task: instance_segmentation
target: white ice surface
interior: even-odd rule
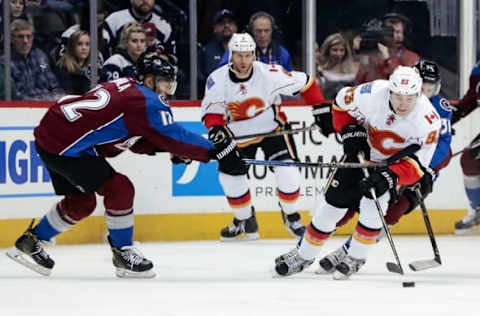
[[[441,255],[444,263],[442,267],[420,272],[409,271],[408,264],[412,260],[433,258],[433,253],[427,236],[415,237],[394,237],[406,275],[400,276],[388,272],[385,267],[385,261],[394,261],[387,241],[383,240],[369,255],[367,263],[358,274],[346,281],[333,281],[330,276],[319,276],[314,274],[317,262],[304,272],[287,278],[272,278],[273,261],[275,257],[288,251],[294,244],[294,240],[265,240],[241,243],[224,243],[212,241],[184,242],[143,243],[139,247],[147,257],[154,261],[157,278],[144,280],[125,280],[115,278],[108,245],[58,246],[47,249],[57,263],[51,277],[43,277],[19,265],[5,256],[3,249],[0,258],[0,315],[30,315],[80,315],[85,316],[130,315],[134,316],[153,315],[243,315],[290,315],[351,316],[366,315],[371,316],[450,315],[480,315],[480,237],[437,237]],[[330,240],[320,254],[325,254],[339,246],[344,239],[340,237]],[[402,288],[402,281],[414,281],[417,285],[413,288]]]

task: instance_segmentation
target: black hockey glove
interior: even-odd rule
[[[377,197],[379,197],[389,190],[395,188],[398,180],[398,176],[392,171],[387,167],[379,168],[368,177],[363,179],[359,183],[359,188],[363,195],[368,198],[372,199],[370,191],[372,187],[375,191]]]
[[[341,137],[343,144],[344,152],[347,157],[357,157],[360,152],[363,152],[365,160],[369,160],[370,154],[370,148],[367,141],[367,132],[362,126],[351,124],[344,127],[341,132]]]
[[[183,164],[187,165],[191,163],[192,161],[191,159],[187,158],[183,158],[178,156],[172,155],[171,155],[170,159],[173,164]]]
[[[315,124],[320,128],[320,131],[327,139],[330,134],[335,132],[333,125],[331,109],[331,104],[325,104],[317,105],[313,106],[313,108],[312,113],[314,117]]]
[[[226,126],[215,125],[209,130],[208,134],[208,138],[213,144],[215,148],[214,153],[214,158],[218,160],[219,166],[219,170],[224,173],[232,175],[242,175],[247,173],[247,169],[244,163],[241,158],[241,155],[235,142],[232,138],[232,135]]]

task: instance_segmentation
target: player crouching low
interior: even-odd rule
[[[71,228],[81,220],[92,214],[96,206],[96,194],[102,195],[109,241],[113,255],[113,263],[118,277],[150,278],[155,276],[152,263],[133,246],[134,216],[134,187],[128,177],[116,171],[104,157],[113,157],[128,149],[135,153],[153,155],[157,152],[169,152],[180,160],[189,159],[206,162],[215,157],[222,166],[225,158],[238,157],[236,164],[241,162],[235,146],[230,146],[228,142],[218,142],[215,146],[201,135],[190,132],[174,121],[166,96],[174,93],[176,85],[176,67],[154,54],[140,56],[137,67],[139,84],[133,78],[123,78],[103,83],[82,96],[68,96],[60,100],[49,109],[34,132],[37,151],[49,171],[56,194],[64,197],[33,228],[33,221],[25,233],[16,240],[15,246],[6,253],[10,258],[43,275],[50,275],[55,263],[43,248],[42,243]],[[229,159],[230,164],[236,159]]]
[[[421,92],[422,80],[415,68],[405,67],[398,67],[391,76],[389,81],[378,80],[353,87],[343,88],[337,95],[333,109],[333,125],[341,135],[347,162],[357,161],[358,154],[362,153],[373,162],[383,161],[410,145],[417,144],[421,146],[415,155],[408,156],[386,167],[376,169],[365,178],[361,169],[338,169],[332,184],[327,190],[321,204],[318,208],[305,234],[296,247],[287,253],[275,259],[275,270],[281,277],[300,272],[312,264],[324,244],[335,230],[337,222],[344,216],[349,208],[359,207],[359,219],[354,231],[350,247],[346,255],[337,266],[333,275],[334,279],[347,279],[364,265],[369,251],[375,244],[382,227],[382,222],[375,203],[370,194],[371,189],[375,190],[381,210],[384,215],[391,198],[395,199],[395,185],[410,185],[423,177],[422,166],[428,166],[435,149],[440,129],[440,120],[438,114],[429,101]]]
[[[396,201],[389,205],[385,218],[387,225],[392,226],[396,224],[402,216],[408,214],[413,210],[418,207],[419,203],[415,190],[418,186],[423,200],[432,192],[434,183],[438,178],[440,171],[449,164],[451,157],[451,150],[450,146],[452,137],[451,126],[452,111],[448,100],[439,95],[441,81],[439,69],[437,64],[431,61],[421,59],[415,66],[418,70],[423,81],[422,88],[423,93],[427,96],[440,116],[442,125],[436,149],[428,168],[423,169],[424,175],[420,180],[413,185],[401,188]],[[342,246],[319,260],[319,267],[316,274],[327,274],[332,273],[336,270],[336,266],[340,263],[347,254],[351,242],[352,236]],[[338,228],[346,224],[354,215],[358,210],[349,209],[345,216],[335,225]]]

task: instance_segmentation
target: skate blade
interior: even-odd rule
[[[462,229],[455,229],[455,234],[458,235],[472,235],[480,233],[480,225],[477,225],[470,228]]]
[[[31,270],[40,274],[44,276],[50,276],[52,269],[47,268],[40,265],[32,261],[32,259],[23,253],[19,250],[14,247],[7,250],[6,255],[11,259]]]
[[[116,276],[120,278],[137,278],[141,279],[154,278],[156,275],[153,269],[145,271],[139,272],[137,272],[121,268],[116,268]]]
[[[235,237],[229,238],[221,236],[220,239],[220,241],[225,242],[230,242],[249,241],[261,239],[260,238],[258,231],[257,233],[243,233]]]
[[[441,266],[441,263],[440,263],[434,259],[430,259],[432,260],[420,260],[414,261],[409,264],[410,269],[414,271],[420,271],[429,269]]]
[[[349,276],[346,275],[338,271],[334,271],[332,277],[335,280],[345,280],[349,279]]]
[[[319,267],[317,270],[316,269],[314,273],[318,275],[326,275],[334,273],[334,271],[330,272],[324,269],[320,266]]]

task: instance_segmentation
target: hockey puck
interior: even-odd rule
[[[415,282],[402,282],[402,286],[405,287],[415,287]]]

